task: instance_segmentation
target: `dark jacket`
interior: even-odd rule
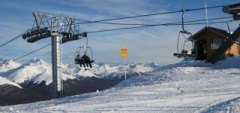
[[[83,61],[90,62],[90,58],[86,55],[84,55],[81,57],[85,60]]]

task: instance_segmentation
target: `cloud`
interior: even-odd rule
[[[100,1],[96,0],[79,0],[72,2],[64,1],[60,2],[60,4],[64,4],[68,6],[81,8],[87,10],[89,10],[89,12],[94,11],[95,11],[102,14],[114,16],[127,16],[139,14],[149,13],[149,9],[150,10],[151,10],[150,12],[155,11],[160,9],[161,5],[159,4],[149,2],[149,0],[139,1],[140,0],[135,1],[129,0],[104,0]],[[148,10],[146,10],[147,8]]]

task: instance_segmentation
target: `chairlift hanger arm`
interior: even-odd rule
[[[179,31],[182,33],[191,35],[191,33],[186,30],[185,31],[184,22],[184,15],[186,11],[187,10],[182,10],[182,31]]]
[[[185,10],[182,10],[182,28],[183,32],[187,31],[184,29],[184,16]]]
[[[187,10],[182,10],[182,31],[180,31],[178,35],[177,46],[177,53],[174,53],[173,55],[179,58],[182,58],[193,57],[192,51],[191,53],[184,49],[185,45],[185,43],[188,41],[192,41],[188,39],[190,38],[189,37],[193,36],[192,35],[191,33],[186,30],[185,31],[184,24],[184,14],[186,11]],[[181,34],[184,38],[186,40],[184,42],[183,49],[180,53],[179,48],[179,43]],[[188,38],[185,38],[184,34],[190,35],[189,36]]]

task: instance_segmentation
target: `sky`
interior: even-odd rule
[[[38,12],[42,14],[53,15],[60,15],[58,16],[78,19],[78,23],[83,22],[79,20],[96,21],[95,20],[111,19],[131,16],[142,15],[157,13],[177,11],[185,9],[193,9],[205,7],[205,2],[208,7],[226,5],[240,2],[237,0],[100,0],[67,0],[69,1],[61,0],[10,0],[2,0],[0,10],[1,17],[0,20],[0,45],[18,36],[32,28],[34,21],[33,12]],[[182,26],[159,26],[149,27],[130,29],[91,33],[93,31],[99,31],[109,29],[128,27],[135,27],[132,25],[118,25],[98,23],[91,23],[87,24],[79,24],[80,28],[80,32],[88,32],[88,45],[91,46],[93,55],[93,60],[98,63],[118,64],[124,61],[121,57],[121,48],[126,47],[128,51],[127,63],[145,63],[156,62],[164,64],[168,64],[178,62],[182,60],[173,56],[173,53],[177,53],[177,43],[178,33],[182,30]],[[16,59],[40,48],[51,43],[51,38],[42,39],[34,43],[29,43],[21,37],[0,48],[0,58],[12,60]],[[181,12],[175,13],[137,18],[133,18],[110,21],[106,22],[111,22],[129,24],[160,24],[178,22],[182,22],[182,14]],[[216,18],[231,16],[231,15],[223,13],[221,7],[216,9],[201,10],[185,12],[184,19],[187,21]],[[66,43],[61,46],[62,54],[62,63],[67,64],[73,63],[77,48],[86,44],[87,42],[87,38],[79,40],[71,41]],[[35,57],[51,62],[51,46],[47,47],[16,61],[24,63]],[[207,25],[205,23],[200,25],[189,25],[184,26],[185,29],[193,34]],[[208,26],[220,28],[228,31],[226,23],[213,23],[209,22]],[[232,32],[239,26],[239,21],[228,22]],[[183,48],[183,41],[181,36],[179,49],[191,49],[191,43],[187,43]],[[233,19],[229,18],[220,21],[228,21]]]

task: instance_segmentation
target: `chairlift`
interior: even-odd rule
[[[76,50],[75,55],[75,64],[79,64],[81,68],[82,67],[90,67],[91,69],[92,65],[90,64],[94,62],[93,58],[93,54],[91,46],[88,46],[88,42],[86,45],[78,47]],[[85,54],[86,56],[87,54],[88,58],[87,60],[84,58],[83,58]]]
[[[177,43],[177,53],[174,53],[173,55],[179,58],[185,58],[194,57],[194,51],[191,51],[194,49],[190,50],[185,50],[185,47],[186,43],[190,41],[189,39],[192,35],[190,31],[189,33],[188,31],[184,29],[184,14],[185,10],[182,10],[183,14],[182,12],[182,31],[179,31]],[[180,53],[179,48],[180,39],[181,37],[184,38],[184,42],[183,47]],[[192,46],[194,46],[193,43],[193,41],[190,42],[192,42]],[[187,34],[188,38],[186,38],[186,36]]]

